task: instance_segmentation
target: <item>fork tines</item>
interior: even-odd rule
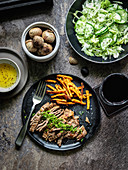
[[[44,81],[40,81],[38,85],[37,89],[35,93],[36,96],[40,97],[44,96],[46,89],[46,83]]]

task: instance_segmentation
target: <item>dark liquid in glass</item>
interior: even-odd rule
[[[128,78],[125,77],[121,75],[113,75],[109,77],[108,77],[107,81],[104,82],[102,90],[104,96],[108,101],[112,103],[115,102],[122,102],[126,100],[128,100]]]

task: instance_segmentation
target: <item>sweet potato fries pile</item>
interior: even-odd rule
[[[68,105],[72,105],[77,103],[83,105],[87,105],[87,110],[90,109],[90,97],[93,95],[89,93],[89,90],[85,90],[85,94],[84,91],[84,86],[83,82],[81,82],[81,86],[77,87],[73,82],[73,78],[70,76],[58,74],[56,80],[46,80],[47,83],[47,87],[51,90],[46,90],[47,94],[50,94],[51,98],[51,101],[55,101],[58,104]],[[51,83],[54,85],[50,85]],[[50,84],[48,84],[49,82]]]

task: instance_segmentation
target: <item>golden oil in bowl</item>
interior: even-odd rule
[[[9,59],[0,59],[0,92],[7,92],[15,88],[18,84],[20,80],[20,76],[21,76],[20,70],[17,64],[11,60]]]
[[[16,82],[17,76],[17,72],[15,68],[11,65],[6,63],[2,63],[1,65],[0,63],[0,87],[5,88],[7,88],[11,86]]]

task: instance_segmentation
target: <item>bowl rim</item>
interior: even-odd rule
[[[59,49],[60,41],[60,37],[58,32],[56,28],[52,25],[48,23],[39,21],[40,22],[35,22],[31,24],[26,27],[22,34],[21,41],[22,47],[24,51],[28,56],[29,57],[34,60],[37,61],[42,61],[40,62],[44,61],[47,61],[53,58],[56,54]],[[31,28],[38,27],[38,26],[41,27],[47,28],[51,29],[54,33],[56,38],[56,43],[54,48],[52,52],[49,54],[45,56],[37,56],[28,51],[25,44],[26,38],[26,36]]]
[[[17,78],[15,83],[11,86],[7,88],[4,88],[0,87],[0,93],[4,93],[9,92],[16,88],[16,87],[19,83],[21,78],[21,71],[17,63],[11,59],[7,58],[3,58],[5,57],[1,58],[0,58],[0,64],[5,63],[12,65],[16,70],[17,74]],[[1,62],[2,61],[3,59],[3,62]]]
[[[70,10],[72,7],[78,0],[74,0],[69,7],[66,15],[65,27],[65,31],[67,39],[69,43],[72,48],[79,56],[88,61],[96,64],[109,64],[117,62],[127,57],[128,55],[128,54],[127,54],[120,58],[115,58],[115,60],[111,61],[102,60],[104,61],[102,62],[93,60],[86,57],[79,53],[74,47],[70,41],[69,38],[67,31],[67,20]],[[85,2],[87,0],[83,1]]]

